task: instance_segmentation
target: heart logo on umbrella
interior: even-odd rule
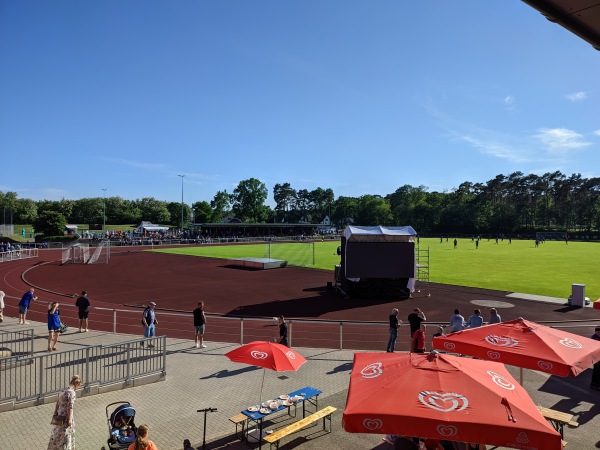
[[[493,382],[498,385],[498,386],[508,390],[513,390],[515,389],[515,385],[506,378],[492,371],[487,370],[487,374],[491,376]]]
[[[525,432],[521,432],[517,435],[516,440],[517,442],[522,443],[528,443],[529,441],[527,434]]]
[[[424,391],[419,393],[418,397],[420,402],[424,405],[430,408],[443,412],[456,412],[464,410],[469,405],[468,399],[462,395],[457,393],[450,393],[444,394],[432,391]]]
[[[444,348],[448,350],[453,351],[455,348],[456,347],[454,343],[449,342],[445,342],[444,344]]]
[[[540,369],[544,371],[549,371],[553,368],[553,364],[551,362],[545,361],[538,361],[538,363],[537,364]]]
[[[581,343],[573,339],[567,338],[565,338],[561,340],[560,339],[559,343],[569,348],[581,349],[584,346]]]
[[[448,437],[457,435],[458,431],[456,427],[455,426],[447,425],[438,425],[436,429],[439,434],[444,437]]]
[[[519,344],[519,340],[509,337],[500,336],[494,335],[487,335],[484,339],[487,343],[500,347],[514,347]]]
[[[251,354],[252,358],[259,359],[266,359],[268,358],[268,354],[264,352],[258,351],[254,350],[256,351],[252,351]]]
[[[377,430],[382,428],[383,424],[382,420],[380,419],[370,419],[368,418],[363,420],[363,425],[365,429],[372,431]]]
[[[501,357],[500,353],[493,351],[488,351],[487,353],[488,357],[492,360],[499,360]]]
[[[292,351],[289,351],[285,354],[287,355],[289,359],[293,360],[297,357],[296,356]]]
[[[382,375],[382,363],[378,362],[369,365],[365,367],[361,370],[361,375],[365,378],[375,378],[381,375]]]

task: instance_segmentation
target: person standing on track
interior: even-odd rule
[[[18,305],[19,309],[19,324],[29,324],[29,322],[26,322],[26,315],[29,308],[31,302],[37,300],[37,298],[34,294],[34,288],[30,288],[23,296],[20,301]]]
[[[80,297],[76,299],[75,305],[78,309],[79,325],[79,332],[83,331],[88,332],[88,319],[89,313],[90,301],[87,296],[87,291],[83,290]]]
[[[204,302],[200,301],[199,300],[197,308],[193,311],[195,332],[195,348],[206,348],[206,346],[203,342],[203,335],[205,331],[206,317],[204,311]]]

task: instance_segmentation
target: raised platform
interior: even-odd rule
[[[239,258],[229,259],[227,262],[228,265],[236,266],[245,267],[264,270],[269,269],[282,268],[287,266],[287,261],[269,258]]]

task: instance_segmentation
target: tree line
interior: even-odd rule
[[[183,223],[188,224],[192,218],[195,223],[219,223],[234,217],[243,222],[262,223],[321,223],[327,215],[337,227],[348,224],[369,225],[411,225],[420,233],[522,233],[543,230],[600,231],[600,178],[584,178],[579,174],[567,176],[557,171],[540,175],[517,172],[507,175],[499,175],[484,183],[465,182],[448,192],[429,192],[428,187],[404,185],[386,196],[366,194],[359,197],[335,196],[332,189],[319,187],[313,190],[293,188],[290,183],[276,184],[273,189],[274,208],[265,204],[269,193],[266,185],[256,178],[241,181],[232,192],[218,191],[211,201],[196,201],[190,205],[183,203]],[[176,227],[181,224],[182,204],[178,202],[166,202],[150,197],[132,200],[119,197],[48,200],[20,199],[15,192],[0,192],[0,213],[4,212],[4,223],[28,224],[37,222],[49,213],[59,213],[68,223],[89,224],[101,224],[105,222],[113,225],[137,223],[144,220]]]

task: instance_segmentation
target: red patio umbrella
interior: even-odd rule
[[[469,329],[443,336],[433,338],[433,346],[438,349],[495,361],[519,367],[532,369],[564,377],[577,375],[600,360],[600,342],[592,339],[542,325],[522,319],[515,320]]]
[[[229,352],[224,355],[232,361],[260,367],[276,371],[295,371],[306,362],[305,358],[294,350],[281,344],[264,341],[253,341]],[[265,370],[263,370],[263,374],[260,392],[259,405],[262,401],[262,394],[264,383]]]
[[[353,433],[386,433],[463,442],[481,443],[519,449],[558,450],[562,449],[561,436],[543,417],[527,393],[513,378],[502,364],[441,354],[379,353],[356,353],[354,360],[346,406],[343,415],[343,429]]]
[[[280,344],[267,341],[253,341],[229,352],[224,355],[232,361],[243,363],[260,367],[276,371],[296,371],[300,366],[306,362],[305,358],[294,350],[290,348]]]

